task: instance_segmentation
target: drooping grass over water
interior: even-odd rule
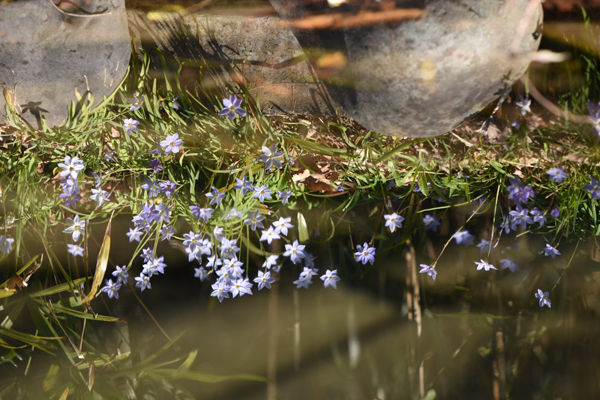
[[[291,269],[296,277],[302,271],[293,256],[284,256],[284,245],[269,244],[243,220],[254,210],[265,216],[264,229],[281,217],[289,217],[293,226],[281,242],[296,249],[295,240],[309,252],[322,254],[314,263],[320,270],[312,283],[319,284],[326,269],[338,269],[343,281],[356,283],[378,268],[378,260],[417,244],[416,256],[427,268],[436,268],[447,247],[459,243],[455,234],[466,230],[493,245],[481,244],[481,261],[500,268],[501,258],[520,263],[520,271],[503,270],[489,277],[525,287],[517,298],[523,309],[534,310],[539,306],[527,280],[539,284],[531,265],[548,244],[562,252],[554,274],[544,270],[542,292],[553,293],[576,255],[595,258],[600,227],[599,201],[585,187],[592,177],[600,179],[598,133],[591,124],[580,124],[549,118],[539,107],[524,116],[518,129],[509,127],[521,110],[510,103],[492,130],[478,133],[470,124],[434,139],[399,139],[368,132],[343,117],[266,117],[261,111],[259,99],[248,98],[248,87],[227,88],[223,93],[184,88],[166,72],[162,83],[149,77],[149,61],[135,59],[118,92],[91,110],[85,93],[63,127],[31,127],[20,118],[6,88],[8,124],[1,129],[0,182],[4,237],[15,241],[0,259],[1,292],[0,360],[27,369],[34,358],[18,359],[43,351],[72,366],[71,374],[63,374],[54,362],[45,374],[44,391],[54,398],[82,398],[91,391],[105,398],[116,398],[130,387],[139,397],[160,387],[163,392],[186,399],[185,387],[177,384],[179,378],[213,383],[228,379],[265,380],[251,375],[222,376],[203,374],[191,368],[198,352],[160,362],[155,360],[177,342],[163,330],[166,344],[157,353],[141,358],[143,344],[128,343],[130,351],[121,354],[86,336],[98,323],[117,322],[106,306],[106,316],[94,312],[113,300],[100,291],[118,264],[109,250],[128,239],[127,230],[106,227],[121,215],[130,220],[152,205],[166,205],[171,219],[150,224],[131,253],[126,266],[130,276],[120,290],[131,290],[142,305],[145,299],[132,279],[140,273],[138,260],[146,248],[156,260],[163,227],[171,226],[175,232],[170,242],[188,257],[195,249],[183,243],[189,231],[206,240],[211,255],[217,255],[224,244],[214,234],[216,226],[241,249],[220,257],[243,261],[244,277],[251,279],[273,267],[273,276]],[[580,115],[588,114],[588,102],[598,102],[598,61],[585,52],[579,56],[586,64],[586,85],[558,98],[558,106]],[[64,204],[59,165],[68,157],[78,157],[85,168],[77,176],[82,199],[73,208]],[[505,230],[500,225],[515,211],[536,209],[547,220]],[[218,115],[224,99],[233,94],[243,100],[246,116],[232,119]],[[262,200],[235,188],[238,178],[273,192],[271,198]],[[280,152],[281,168],[267,168],[259,159],[272,145]],[[63,232],[76,215],[87,222],[80,241]],[[19,377],[0,379],[0,395],[24,390]],[[535,194],[518,202],[511,195],[515,176]],[[176,132],[183,143],[180,151],[170,154],[160,142]],[[374,262],[357,262],[354,253],[363,245],[375,248]],[[174,193],[154,193],[141,187],[154,183],[175,183]],[[534,245],[521,253],[511,246],[514,239],[532,234]],[[438,268],[436,282],[459,284],[454,273]],[[192,206],[215,208],[212,216],[205,220],[192,214]],[[546,170],[562,168],[568,176],[561,183],[550,180]],[[99,204],[90,198],[91,188],[105,190],[109,201]],[[67,244],[79,244],[84,250],[83,257],[66,254]],[[124,119],[139,121],[137,132],[125,133]],[[214,188],[225,195],[222,204],[209,205]],[[277,265],[259,268],[268,255],[279,256]],[[392,230],[387,222],[394,212],[404,220]],[[189,263],[206,267],[206,252]],[[292,191],[285,205],[275,193]],[[208,279],[214,281],[217,269],[206,268]],[[150,163],[156,159],[164,169],[153,170]],[[431,229],[431,222],[441,221],[439,231]],[[229,218],[234,208],[243,215]],[[308,266],[308,253],[300,265]],[[131,111],[133,102],[142,107]],[[160,285],[160,275],[151,284]]]

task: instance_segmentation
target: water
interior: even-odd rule
[[[346,54],[328,50],[318,54],[311,71],[292,33],[273,23],[275,12],[267,2],[161,5],[128,2],[129,25],[135,44],[131,67],[117,94],[92,111],[85,95],[64,126],[56,129],[18,115],[19,91],[5,82],[9,117],[1,121],[0,196],[3,228],[0,243],[0,399],[176,399],[559,399],[598,398],[596,365],[599,262],[598,185],[598,71],[595,8],[588,8],[589,21],[578,12],[559,13],[547,2],[543,49],[571,52],[571,62],[531,65],[527,86],[517,82],[502,104],[495,103],[449,134],[432,139],[397,139],[371,132],[336,109],[334,84],[348,61]],[[290,218],[288,232],[269,243],[264,232],[281,218]],[[208,257],[219,256],[223,263],[240,263],[240,270],[210,267]],[[114,294],[116,266],[126,267],[129,277]],[[239,296],[232,285],[252,282],[252,295]],[[435,62],[419,72],[435,87]],[[259,271],[274,279],[270,288],[258,289]],[[535,88],[560,109],[553,109],[534,93]],[[335,270],[337,288],[323,285]],[[433,107],[422,119],[440,119]],[[79,246],[84,255],[74,255],[66,245]],[[152,287],[138,283],[145,270]],[[228,116],[230,97],[239,109]],[[265,258],[277,255],[277,261],[265,268]],[[245,191],[242,178],[259,189]],[[228,297],[218,300],[219,281]],[[250,219],[264,216],[256,231]],[[474,13],[488,12],[473,2]],[[226,270],[234,279],[217,278]],[[299,248],[297,263],[290,251]],[[128,127],[125,118],[140,122]]]

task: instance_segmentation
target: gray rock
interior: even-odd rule
[[[417,137],[432,137],[448,132],[470,116],[480,111],[514,83],[527,69],[529,62],[524,55],[537,49],[541,40],[539,34],[543,16],[541,4],[535,11],[513,56],[508,53],[519,22],[530,0],[422,0],[411,2],[425,10],[426,16],[420,19],[361,27],[348,27],[338,30],[294,30],[301,45],[308,50],[310,59],[319,59],[315,48],[330,54],[337,52],[347,59],[347,63],[337,70],[326,83],[330,94],[343,110],[364,127],[386,135]],[[270,0],[282,17],[288,19],[310,15],[303,0]],[[324,8],[321,12],[331,12]]]
[[[248,85],[251,95],[259,100],[263,112],[268,115],[295,114],[330,115],[335,114],[335,106],[322,82],[317,78],[292,32],[286,27],[281,25],[281,19],[277,17],[249,17],[237,15],[216,15],[196,13],[188,14],[166,13],[155,16],[132,10],[127,12],[131,34],[142,57],[142,50],[150,56],[151,75],[158,78],[164,77],[161,54],[166,65],[166,74],[173,85],[177,69],[183,64],[180,80],[182,86],[192,90],[199,84],[205,92],[217,93],[225,97],[227,90],[238,91],[237,85]]]
[[[130,39],[123,0],[94,0],[90,2],[64,2],[55,4],[72,7],[60,10],[52,5],[49,0],[19,0],[0,4],[0,81],[11,92],[22,111],[22,118],[35,128],[40,128],[42,113],[49,127],[59,125],[68,118],[68,107],[72,101],[78,103],[76,91],[86,100],[88,90],[93,93],[95,105],[115,90],[127,71],[131,54]],[[0,96],[0,123],[6,118],[4,97]]]

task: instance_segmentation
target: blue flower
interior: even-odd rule
[[[395,213],[390,214],[384,215],[384,217],[386,221],[385,226],[389,228],[391,233],[393,233],[394,232],[396,228],[402,228],[402,222],[404,218]]]
[[[308,289],[309,285],[313,283],[312,280],[312,276],[307,275],[303,275],[301,274],[298,280],[293,281],[293,284],[295,284],[297,289],[303,287],[307,289]]]
[[[221,302],[222,302],[224,298],[229,298],[229,285],[223,282],[218,282],[212,285],[213,292],[211,294],[212,297],[217,297],[220,303]]]
[[[234,299],[238,294],[241,298],[244,294],[248,294],[252,295],[251,287],[254,285],[248,281],[250,280],[246,279],[240,278],[233,282],[229,289],[231,294]]]
[[[513,178],[508,178],[511,185],[506,188],[509,192],[508,198],[513,200],[517,203],[526,203],[530,197],[534,197],[534,193],[530,186],[527,186],[517,177]]]
[[[260,186],[255,186],[254,189],[255,193],[251,196],[254,198],[258,198],[261,203],[263,203],[265,199],[272,199],[272,190],[269,189],[264,185]]]
[[[279,255],[269,255],[265,261],[262,266],[264,268],[269,269],[274,266],[277,265],[277,262]]]
[[[242,179],[236,178],[237,183],[234,187],[234,189],[239,190],[241,190],[242,194],[242,196],[245,196],[248,191],[252,191],[253,187],[250,181],[248,181],[246,176],[245,175]]]
[[[357,245],[358,252],[355,252],[354,254],[358,262],[362,262],[365,266],[368,261],[371,265],[373,265],[375,258],[375,253],[376,249],[373,247],[369,247],[368,243],[366,242],[362,245]]]
[[[534,223],[538,222],[542,227],[546,222],[546,217],[545,213],[544,213],[536,207],[530,213],[534,216],[533,221]]]
[[[206,193],[205,196],[211,199],[209,203],[209,205],[211,205],[216,204],[217,206],[221,205],[222,201],[226,196],[226,194],[225,193],[221,193],[216,187],[212,186],[211,187],[211,191],[210,193]]]
[[[158,197],[159,191],[159,189],[157,181],[155,179],[154,181],[147,177],[144,177],[145,181],[145,183],[141,185],[141,188],[147,191],[148,191],[148,196],[149,198]]]
[[[109,298],[114,298],[119,299],[118,292],[121,288],[121,284],[117,283],[113,283],[111,279],[109,279],[105,281],[105,286],[100,290],[103,292],[107,293],[107,294]]]
[[[77,187],[77,190],[67,191],[65,187],[65,192],[59,195],[60,198],[65,202],[65,206],[74,209],[76,208],[76,205],[81,199],[78,193],[79,189]]]
[[[284,155],[284,151],[277,151],[277,144],[273,144],[270,148],[263,146],[262,147],[263,154],[257,158],[259,162],[265,162],[265,170],[270,170],[271,166],[275,166],[276,168],[281,169],[282,168],[282,164],[279,158]]]
[[[290,257],[291,261],[295,264],[305,257],[306,255],[304,251],[305,245],[300,245],[296,239],[291,246],[289,243],[284,245],[286,250],[283,255],[285,257]]]
[[[134,229],[130,228],[128,233],[125,234],[129,237],[129,242],[131,242],[135,241],[140,242],[143,234],[144,233],[137,228],[139,227],[136,227],[132,228]]]
[[[441,222],[432,216],[428,214],[426,214],[423,218],[423,222],[425,226],[425,231],[430,231],[437,232],[438,228],[441,224]]]
[[[254,231],[258,228],[264,228],[264,226],[262,222],[265,218],[263,215],[259,215],[259,210],[254,210],[256,211],[248,211],[247,216],[248,214],[248,218],[243,221],[244,226],[245,225],[249,225],[251,230]]]
[[[261,272],[263,271],[258,271],[258,275],[253,281],[258,284],[258,290],[261,290],[266,287],[267,289],[271,289],[271,284],[275,282],[276,280],[271,277],[271,273],[272,272],[268,271],[265,273]]]
[[[485,269],[483,270],[488,271],[491,269],[497,270],[497,268],[481,259],[480,262],[475,262],[475,263],[477,266],[477,270]]]
[[[337,269],[332,271],[328,269],[327,269],[325,274],[319,278],[324,282],[324,287],[332,286],[335,290],[337,281],[341,280],[341,278],[337,276]]]
[[[91,190],[93,194],[90,197],[91,200],[95,200],[97,202],[97,206],[100,207],[104,201],[109,202],[110,202],[110,199],[106,196],[108,196],[108,192],[101,189],[96,189],[92,188]]]
[[[532,112],[530,108],[531,104],[531,100],[530,100],[528,95],[526,95],[523,99],[522,95],[518,94],[519,100],[515,104],[519,107],[521,108],[520,112],[522,116],[525,116],[527,112],[531,113]]]
[[[167,180],[168,181],[160,182],[159,185],[161,189],[160,188],[160,193],[165,194],[167,198],[175,192],[177,187],[177,184]]]
[[[519,270],[521,264],[512,260],[513,259],[506,258],[505,259],[501,259],[499,260],[502,265],[501,269],[508,269],[512,272]]]
[[[526,225],[533,224],[533,220],[529,216],[529,210],[524,208],[517,207],[517,210],[510,211],[509,215],[512,218],[511,227],[514,231],[519,225],[522,229],[526,229]]]
[[[287,236],[289,227],[290,228],[295,227],[290,223],[291,221],[291,217],[283,218],[285,217],[280,217],[278,221],[273,223],[272,225],[273,225],[277,233],[281,233],[285,236]]]
[[[489,252],[490,248],[490,247],[494,248],[499,244],[497,243],[492,247],[490,241],[483,239],[481,239],[481,242],[476,246],[480,248],[480,254],[483,254]]]
[[[162,227],[159,232],[161,236],[160,240],[162,241],[166,240],[169,241],[171,240],[171,236],[175,234],[176,233],[173,227],[171,226],[162,226]]]
[[[199,278],[201,282],[202,282],[208,278],[209,277],[208,273],[205,268],[201,267],[197,267],[199,268],[194,268],[195,271],[194,276],[195,278]]]
[[[588,117],[588,118],[594,127],[594,128],[599,135],[600,133],[600,104],[599,102],[597,106],[592,102],[588,103],[588,108],[590,113]]]
[[[69,176],[75,181],[77,180],[78,174],[81,171],[86,168],[85,167],[82,160],[79,160],[77,156],[72,158],[67,155],[65,159],[64,163],[58,163],[58,167],[64,171],[60,172],[60,177],[65,178]]]
[[[223,99],[224,108],[217,114],[221,116],[226,115],[232,120],[236,119],[236,114],[242,117],[246,117],[246,112],[240,106],[243,100],[238,98],[234,95],[230,95],[228,99]]]
[[[553,218],[558,218],[560,214],[560,209],[559,211],[558,207],[556,207],[550,212],[552,213],[550,213]]]
[[[285,205],[288,201],[288,200],[292,193],[292,191],[286,191],[282,190],[276,192],[277,196],[282,200],[282,204]]]
[[[265,241],[265,240],[270,244],[271,244],[273,240],[280,239],[282,239],[281,238],[278,232],[271,226],[269,226],[268,230],[262,230],[261,235],[260,241]]]
[[[591,193],[591,199],[600,198],[600,182],[596,181],[596,179],[590,176],[591,184],[585,185],[583,189]]]
[[[436,279],[437,272],[435,269],[428,265],[424,264],[420,264],[421,270],[419,273],[427,273],[427,275],[431,277],[435,282]]]
[[[126,284],[128,277],[127,267],[125,266],[119,267],[117,264],[116,269],[116,270],[112,272],[112,275],[117,278],[117,283],[119,283]]]
[[[549,176],[550,181],[555,181],[560,184],[562,183],[563,179],[565,179],[569,176],[566,174],[564,169],[560,168],[553,168],[546,171],[546,172]]]
[[[167,135],[167,138],[163,141],[160,142],[160,146],[164,149],[166,155],[167,154],[171,153],[174,154],[179,153],[180,149],[183,145],[183,141],[179,139],[178,133],[174,133],[173,135]]]
[[[151,289],[150,277],[146,276],[142,272],[139,277],[135,277],[136,285],[134,286],[138,287],[143,291],[146,289]]]
[[[85,229],[87,225],[88,221],[81,221],[79,215],[75,215],[74,219],[68,218],[66,219],[66,223],[70,226],[64,230],[63,229],[63,233],[72,234],[72,238],[74,242],[77,242],[81,236],[85,233]]]
[[[68,252],[74,256],[74,257],[81,256],[83,257],[84,253],[84,248],[77,245],[71,244],[67,244],[68,250]],[[3,238],[1,237],[0,237],[1,240]],[[0,239],[0,243],[1,245],[1,241]]]
[[[556,255],[561,255],[561,254],[557,249],[553,247],[549,244],[546,244],[546,248],[543,249],[545,256],[550,256],[554,259]]]
[[[12,246],[14,242],[14,239],[5,237],[5,235],[1,235],[0,238],[0,250],[4,255],[8,255],[12,249]]]
[[[473,245],[474,239],[475,237],[472,235],[466,230],[463,230],[456,232],[453,237],[456,241],[456,244],[462,244],[466,247]]]
[[[125,118],[123,127],[125,130],[127,135],[130,136],[132,132],[138,132],[138,127],[139,121],[132,119],[126,119]]]
[[[150,168],[152,168],[153,172],[157,173],[158,172],[163,171],[163,168],[159,160],[155,158],[156,159],[151,160],[150,164]]]
[[[539,299],[539,306],[542,307],[546,304],[550,309],[551,307],[551,302],[549,298],[549,294],[548,292],[544,292],[540,289],[538,289],[538,291],[535,295],[536,298]]]

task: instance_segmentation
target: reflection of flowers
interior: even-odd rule
[[[539,304],[541,308],[542,306],[547,305],[550,309],[551,307],[551,302],[549,299],[549,294],[550,293],[541,291],[541,289],[538,289],[538,291],[535,295],[536,298],[539,299]]]

